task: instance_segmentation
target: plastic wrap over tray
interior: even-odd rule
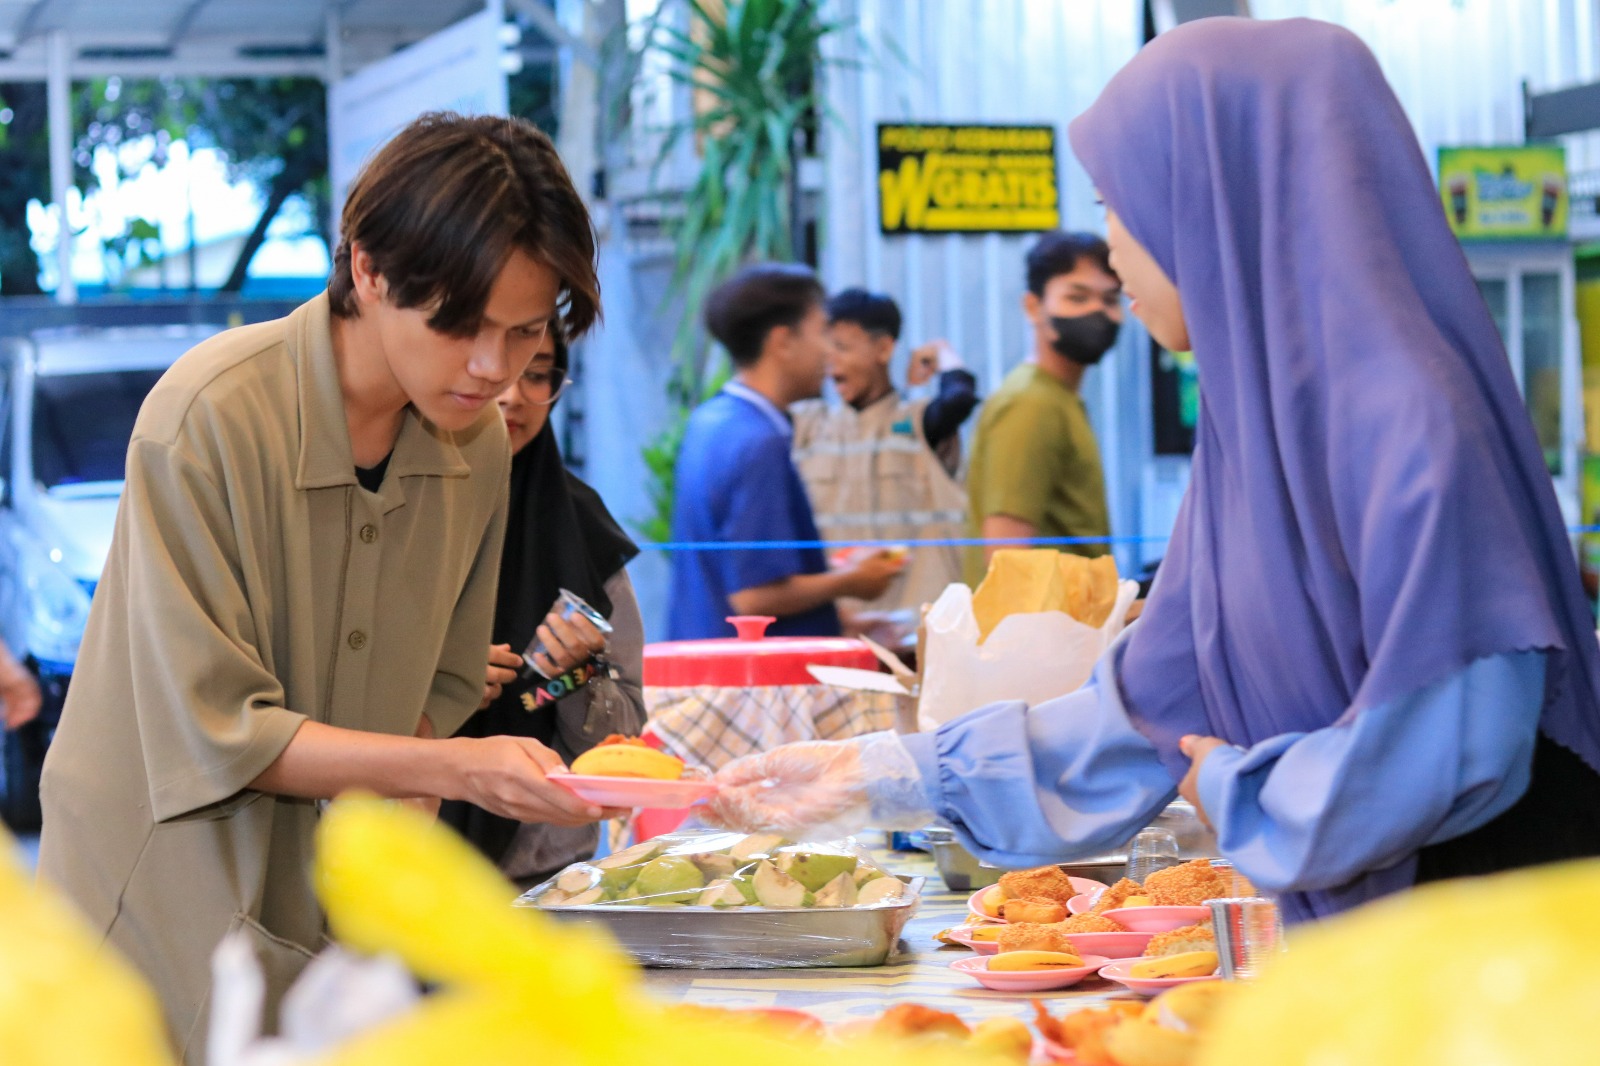
[[[915,912],[924,881],[896,877],[875,864],[852,840],[797,844],[774,836],[695,831],[662,837],[590,863],[574,864],[518,899],[518,906],[533,906],[564,919],[603,927],[643,965],[698,968],[758,968],[879,965],[889,959],[907,922]]]

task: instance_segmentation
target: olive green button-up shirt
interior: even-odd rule
[[[441,737],[453,733],[478,706],[484,682],[508,487],[509,447],[502,419],[492,407],[466,432],[446,433],[407,410],[379,493],[357,483],[333,348],[327,299],[320,295],[282,320],[230,330],[185,353],[151,392],[136,422],[111,552],[96,596],[60,726],[45,766],[40,868],[155,985],[178,1046],[195,1062],[203,1050],[210,953],[229,929],[249,929],[262,955],[274,1000],[323,940],[323,920],[307,877],[318,808],[314,802],[251,791],[247,786],[278,757],[306,718],[357,730],[410,736],[426,712]]]

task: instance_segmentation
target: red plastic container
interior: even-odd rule
[[[734,638],[655,643],[644,648],[644,685],[669,688],[708,686],[733,687],[813,685],[817,683],[806,670],[807,665],[824,665],[876,670],[879,664],[871,651],[858,640],[841,638],[765,637],[765,631],[776,619],[764,616],[736,616],[728,619],[739,635]]]

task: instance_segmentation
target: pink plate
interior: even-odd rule
[[[1088,913],[1099,895],[1099,891],[1091,893],[1081,893],[1075,896],[1068,902],[1067,907],[1070,914],[1075,915]]]
[[[1141,959],[1125,958],[1110,963],[1099,970],[1100,976],[1124,985],[1132,991],[1142,996],[1154,996],[1169,988],[1180,985],[1220,979],[1216,974],[1198,977],[1176,978],[1135,978],[1128,975],[1129,969]]]
[[[989,886],[978,890],[969,897],[968,906],[969,912],[977,916],[991,921],[1000,922],[1005,921],[996,916],[992,916],[980,908],[979,902],[983,895],[997,886]]]
[[[1173,906],[1146,906],[1144,907],[1120,908],[1104,911],[1104,916],[1132,931],[1146,933],[1161,933],[1199,923],[1210,917],[1209,907]]]
[[[946,935],[949,939],[971,950],[981,957],[998,953],[999,947],[998,942],[974,940],[953,932]]]
[[[582,775],[555,772],[547,774],[547,779],[564,787],[582,799],[600,806],[634,808],[683,809],[708,798],[719,789],[713,782],[694,780],[668,780]]]
[[[1084,966],[1044,971],[992,972],[987,968],[992,956],[973,956],[951,962],[950,968],[971,977],[986,988],[999,991],[1022,992],[1036,992],[1066,988],[1095,973],[1110,961],[1101,956],[1083,956]]]
[[[1072,897],[1074,901],[1086,897],[1092,897],[1105,890],[1108,886],[1094,880],[1080,877],[1068,877],[1072,887],[1079,895]],[[990,915],[979,907],[979,900],[996,885],[977,890],[970,896],[968,906],[969,912],[979,917],[995,921],[1004,921],[1004,919]],[[1068,907],[1069,913],[1080,913],[1072,909],[1070,901]]]
[[[1080,955],[1094,955],[1103,956],[1114,960],[1140,956],[1155,934],[1140,932],[1099,932],[1094,933],[1068,934],[1067,938]]]

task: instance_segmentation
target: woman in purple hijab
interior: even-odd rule
[[[1298,920],[1328,914],[1415,883],[1600,853],[1600,650],[1547,472],[1498,335],[1469,272],[1410,127],[1371,53],[1350,33],[1322,22],[1203,19],[1160,36],[1127,65],[1070,129],[1072,145],[1106,202],[1112,257],[1136,313],[1166,348],[1194,350],[1202,398],[1191,484],[1144,615],[1105,656],[1085,689],[1031,708],[1008,702],[979,709],[928,735],[785,747],[726,768],[712,817],[748,828],[949,823],[974,852],[1002,866],[1041,864],[1118,847],[1182,790],[1214,824],[1221,852]]]

